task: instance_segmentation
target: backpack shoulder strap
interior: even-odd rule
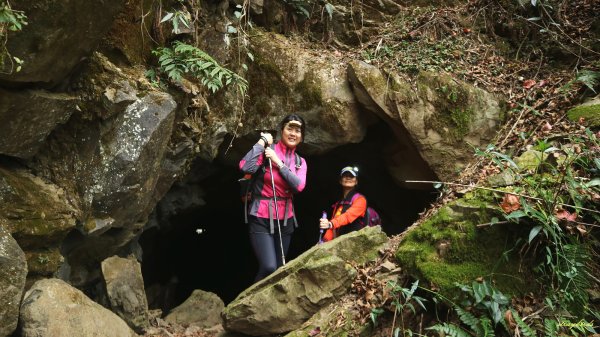
[[[355,192],[352,196],[350,200],[351,204],[352,203],[359,197],[361,196],[365,197],[363,195],[358,192]],[[366,196],[365,199],[366,201]]]
[[[350,201],[350,204],[354,203],[354,202],[357,198],[363,196],[361,197],[365,198],[366,207],[364,216],[365,220],[364,223],[368,223],[370,215],[368,209],[369,211],[368,201],[365,196],[358,192],[355,192]]]
[[[301,158],[297,152],[294,152],[295,156],[295,167],[297,172],[301,167],[302,163],[302,159]]]

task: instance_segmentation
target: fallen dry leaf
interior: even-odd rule
[[[550,132],[548,131],[552,130],[552,125],[548,122],[547,121],[542,125],[541,130],[543,132]]]
[[[580,224],[576,226],[576,228],[579,232],[581,236],[586,236],[588,233],[584,225]]]
[[[521,205],[520,204],[519,199],[516,195],[512,194],[505,194],[505,195],[502,202],[500,206],[503,210],[506,213],[510,213],[514,211],[519,209]]]
[[[321,333],[321,331],[320,327],[317,327],[315,328],[309,332],[309,336],[311,336],[312,337],[317,335]]]
[[[504,314],[504,318],[507,325],[510,329],[511,330],[515,329],[516,325],[516,323],[510,310],[506,310]]]
[[[571,221],[575,221],[577,218],[577,213],[571,213],[566,210],[562,209],[558,209],[560,210],[555,211],[555,215],[557,219],[562,220]]]
[[[524,87],[522,88],[528,89],[532,88],[536,83],[536,81],[531,79],[527,80],[525,80],[522,85]]]

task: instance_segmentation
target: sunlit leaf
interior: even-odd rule
[[[162,23],[171,19],[174,15],[174,13],[172,12],[167,12],[167,14],[162,18],[163,19],[159,22]]]
[[[544,227],[540,225],[531,229],[530,234],[529,232],[529,237],[528,242],[531,243],[531,242],[539,233],[542,229]]]

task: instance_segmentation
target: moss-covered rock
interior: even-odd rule
[[[76,97],[62,93],[53,93],[45,91],[12,91],[0,90],[0,135],[0,153],[21,158],[28,158],[34,155],[42,145],[45,139],[56,126],[66,122],[75,109],[77,101]]]
[[[505,263],[503,256],[511,251],[520,237],[525,237],[527,229],[520,225],[505,224],[501,225],[489,225],[493,217],[500,216],[500,210],[494,203],[492,195],[488,192],[470,193],[443,207],[434,215],[409,233],[398,248],[396,256],[409,273],[414,277],[425,280],[442,293],[450,297],[458,293],[454,283],[466,284],[480,277],[493,280],[499,289],[508,294],[520,294],[531,290],[535,285],[527,261]],[[477,224],[487,224],[481,228]]]
[[[255,61],[250,65],[247,77],[251,84],[248,93],[250,97],[247,104],[243,118],[243,126],[238,132],[242,134],[249,133],[258,128],[271,129],[281,120],[282,116],[292,112],[302,115],[305,119],[308,126],[303,148],[304,152],[321,153],[343,144],[360,142],[366,133],[366,120],[364,115],[360,113],[358,105],[346,77],[346,64],[324,54],[317,57],[307,48],[290,40],[282,35],[255,29],[252,32],[252,52]]]
[[[539,151],[533,150],[527,150],[518,157],[514,159],[515,164],[517,165],[520,170],[529,171],[535,171],[544,161],[544,160],[548,158],[548,154],[543,153]]]
[[[581,122],[585,125],[592,127],[600,127],[600,96],[594,99],[569,110],[567,114],[569,120],[576,122]]]
[[[24,250],[57,246],[70,229],[75,227],[78,210],[70,203],[64,190],[22,169],[0,167],[0,225],[6,226]]]
[[[359,61],[350,62],[349,77],[354,91],[358,99],[365,107],[381,117],[393,128],[403,149],[401,155],[405,160],[398,160],[399,181],[425,178],[431,171],[442,180],[452,180],[472,158],[473,147],[483,147],[490,142],[504,117],[503,104],[500,98],[472,85],[452,78],[449,74],[424,72],[419,73],[413,85],[394,74],[385,74],[375,67]],[[402,167],[408,161],[426,169],[409,171]]]
[[[247,289],[225,308],[222,313],[225,329],[257,336],[291,331],[298,328],[320,309],[332,303],[346,293],[357,273],[348,262],[363,263],[377,256],[377,252],[388,239],[379,227],[369,227],[362,230],[344,235],[323,245],[315,246],[269,276]]]
[[[54,85],[72,73],[74,67],[93,50],[108,31],[118,12],[123,9],[124,2],[116,0],[104,1],[78,2],[59,0],[26,0],[14,5],[13,9],[25,11],[28,22],[36,24],[25,25],[21,31],[13,32],[6,43],[6,47],[12,55],[24,60],[21,72],[12,73],[3,68],[0,72],[0,80],[5,83],[14,83],[29,84],[39,82]]]
[[[25,279],[27,274],[27,264],[25,259],[25,255],[17,243],[3,225],[0,223],[0,326],[0,336],[10,336],[17,327],[19,312],[19,308],[25,283]]]
[[[33,278],[37,276],[51,277],[57,272],[64,261],[64,258],[57,247],[51,248],[43,248],[35,250],[28,250],[26,253],[27,263],[29,271],[28,276],[29,278]]]

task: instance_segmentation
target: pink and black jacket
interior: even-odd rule
[[[305,188],[307,167],[305,159],[300,157],[301,164],[297,168],[295,149],[287,148],[283,143],[279,142],[272,146],[278,157],[286,164],[280,169],[274,164],[272,173],[267,162],[265,162],[264,149],[259,143],[255,144],[252,148],[242,159],[239,164],[240,170],[244,173],[254,174],[255,172],[259,171],[252,188],[252,199],[249,206],[248,214],[261,218],[266,218],[270,219],[270,232],[274,234],[274,226],[273,219],[275,218],[284,220],[283,226],[287,226],[287,219],[294,218],[294,224],[297,228],[297,223],[292,202],[293,194],[299,193]],[[273,175],[276,193],[278,214],[275,216],[275,211],[273,193],[271,182],[271,175]]]

